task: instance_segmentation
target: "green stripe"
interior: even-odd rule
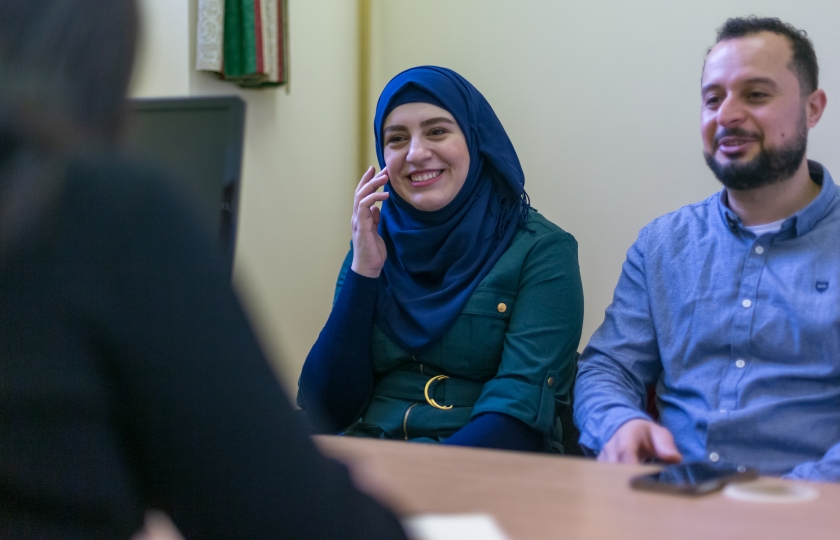
[[[226,78],[232,79],[255,74],[256,70],[256,46],[254,0],[226,0],[225,5],[224,42],[224,74]]]

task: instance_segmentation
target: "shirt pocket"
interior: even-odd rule
[[[502,357],[506,334],[516,295],[512,292],[499,289],[479,288],[473,294],[463,309],[448,335],[455,343],[450,342],[448,349],[460,351],[461,365],[452,367],[473,378],[488,380],[496,375]]]

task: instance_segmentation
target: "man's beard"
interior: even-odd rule
[[[759,154],[749,161],[743,163],[731,162],[725,165],[718,162],[712,154],[703,152],[707,164],[721,183],[727,188],[740,191],[752,190],[786,180],[791,177],[799,168],[805,156],[807,147],[807,127],[803,118],[795,137],[790,140],[786,145],[778,148],[768,148],[762,145]],[[726,136],[751,137],[753,134],[741,128],[725,129],[716,136],[716,141]]]

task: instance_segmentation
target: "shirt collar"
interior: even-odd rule
[[[810,231],[827,212],[837,192],[837,188],[831,176],[825,167],[816,161],[808,160],[809,173],[813,181],[821,185],[821,190],[817,197],[804,208],[784,220],[780,233],[793,229],[796,236],[801,236]],[[739,217],[728,208],[728,194],[726,188],[723,188],[718,197],[718,206],[725,225],[734,233],[745,229]]]

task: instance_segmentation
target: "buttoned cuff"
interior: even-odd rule
[[[630,420],[641,419],[653,422],[653,419],[642,411],[636,408],[617,405],[610,408],[607,414],[603,415],[601,421],[589,419],[582,431],[579,444],[586,447],[596,455],[600,452],[603,447],[613,436],[618,429]],[[594,427],[592,423],[598,423]]]
[[[496,378],[489,381],[485,384],[472,412],[472,418],[486,412],[498,412],[514,417],[545,436],[551,435],[554,424],[555,408],[553,388],[545,382],[539,385],[509,378]]]

